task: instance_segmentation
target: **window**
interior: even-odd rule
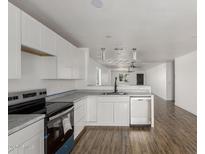
[[[97,66],[96,71],[97,69],[96,74],[96,85],[102,85],[102,77],[101,68],[98,68]]]

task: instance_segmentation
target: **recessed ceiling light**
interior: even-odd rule
[[[107,35],[104,37],[108,38],[112,38],[112,36],[111,35]]]
[[[100,0],[92,0],[91,3],[94,7],[98,8],[102,8],[103,6],[103,2]]]

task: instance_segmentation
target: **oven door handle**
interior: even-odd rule
[[[67,114],[65,113],[69,113],[72,109],[73,111],[74,107],[73,107],[69,108],[69,109],[62,112],[58,114],[51,117],[49,117],[49,121],[53,120],[61,116]]]

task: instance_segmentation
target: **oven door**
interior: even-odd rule
[[[51,117],[48,117],[47,126],[47,153],[49,154],[53,154],[57,152],[64,144],[68,139],[71,140],[71,144],[75,144],[74,143],[73,135],[74,129],[74,112],[73,107]],[[70,149],[68,149],[68,153]],[[71,145],[70,147],[72,147]],[[72,142],[73,141],[73,143]]]

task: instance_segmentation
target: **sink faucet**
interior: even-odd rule
[[[114,91],[114,93],[117,93],[118,92],[117,87],[117,77],[115,77],[115,78]]]

